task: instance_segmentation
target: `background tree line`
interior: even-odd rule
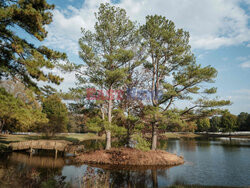
[[[227,111],[221,116],[215,116],[209,119],[208,118],[202,119],[197,120],[197,127],[196,131],[201,132],[205,131],[214,132],[219,132],[219,131],[223,132],[242,131],[250,131],[250,114],[246,113],[247,112],[242,112],[237,116],[232,114]]]

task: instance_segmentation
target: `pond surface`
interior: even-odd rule
[[[166,141],[160,141],[158,147],[163,148],[170,152],[184,156],[185,164],[165,169],[151,169],[147,170],[139,169],[120,170],[114,167],[106,166],[93,167],[86,165],[73,166],[67,157],[58,157],[56,160],[53,156],[53,153],[48,152],[30,157],[30,156],[24,153],[13,153],[0,156],[0,187],[165,187],[173,185],[192,185],[213,186],[244,187],[250,186],[250,140],[244,139],[237,139],[221,138],[208,140],[200,139],[170,139]],[[103,143],[90,143],[98,147],[102,147]]]

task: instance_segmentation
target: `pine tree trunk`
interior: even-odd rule
[[[127,147],[130,147],[130,141],[131,137],[130,136],[130,131],[128,127],[127,132],[127,136],[126,143],[127,141],[126,145],[127,143]]]
[[[154,124],[152,127],[153,131],[152,129],[152,139],[151,150],[156,150],[157,148],[157,136],[158,132],[157,134],[157,129]]]
[[[108,117],[109,127],[111,127],[112,119],[112,86],[109,91],[109,95],[108,110]],[[106,130],[106,150],[109,150],[111,147],[111,132],[110,130]]]
[[[106,148],[104,149],[109,150],[111,147],[111,131],[107,130],[106,133]]]

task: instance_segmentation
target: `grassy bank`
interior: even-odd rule
[[[241,138],[248,138],[249,140],[250,136],[250,135],[234,135],[224,134],[220,134],[208,133],[210,134],[205,133],[201,134],[197,133],[185,132],[168,132],[161,134],[161,138],[163,139],[174,138],[189,138],[206,137],[224,137]]]
[[[48,139],[48,138],[41,134],[33,135],[6,135],[0,134],[0,151],[5,151],[10,143],[15,142],[26,141],[31,140]],[[49,138],[49,139],[56,140],[64,140],[74,142],[76,143],[79,142],[86,140],[91,140],[102,139],[106,138],[103,136],[101,137],[96,135],[92,133],[80,134],[74,133],[76,134],[70,134],[64,133],[66,134],[59,134]]]
[[[201,137],[204,135],[195,134],[197,133],[185,132],[165,132],[167,133],[163,133],[161,136],[164,138],[192,138]]]

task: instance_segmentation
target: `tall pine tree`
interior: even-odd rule
[[[97,20],[94,32],[88,31],[82,28],[82,36],[79,41],[81,50],[79,54],[84,62],[85,71],[81,71],[81,65],[78,71],[78,79],[81,84],[91,83],[96,89],[102,89],[107,95],[101,100],[105,101],[101,104],[102,120],[106,133],[106,149],[111,149],[111,131],[117,126],[112,123],[112,111],[114,104],[113,91],[122,87],[128,80],[129,71],[132,66],[128,66],[137,55],[135,51],[134,45],[138,33],[135,24],[129,20],[124,9],[119,8],[105,4],[101,4],[98,11],[95,15]],[[134,64],[134,65],[138,65],[140,62]]]
[[[197,109],[197,112],[204,115],[204,112],[212,114],[214,108],[225,105],[230,104],[230,101],[226,101],[210,100],[204,97],[195,101],[193,95],[213,94],[216,93],[216,88],[203,89],[201,86],[202,83],[211,83],[217,75],[216,69],[210,66],[203,67],[196,63],[196,59],[191,51],[191,47],[189,44],[189,33],[184,31],[183,29],[176,29],[174,23],[162,16],[155,15],[155,16],[146,16],[146,22],[140,29],[146,49],[149,61],[143,65],[144,67],[151,72],[151,99],[153,108],[152,113],[156,114],[165,113],[170,110],[175,101],[185,100],[189,100],[194,103],[191,107],[186,109],[179,114],[182,116],[186,116],[193,110]],[[157,118],[152,124],[152,150],[156,149],[159,124]],[[160,121],[164,121],[162,117]]]

